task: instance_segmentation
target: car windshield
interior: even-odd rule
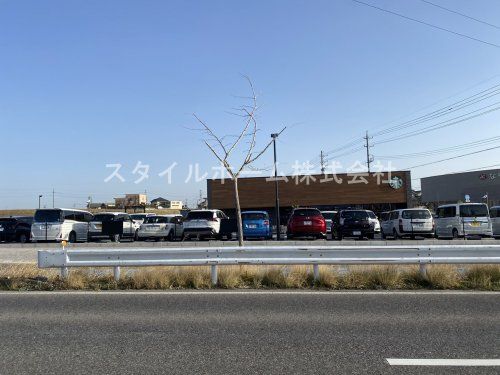
[[[146,224],[167,223],[169,222],[169,218],[167,217],[162,217],[152,216],[154,217],[149,217],[145,219],[144,224]]]
[[[301,216],[306,217],[313,216],[317,216],[321,215],[320,211],[315,209],[298,209],[293,212],[294,217],[295,216]]]
[[[323,217],[328,220],[332,220],[334,217],[336,213],[334,212],[322,212]]]
[[[485,217],[489,216],[487,206],[483,204],[478,204],[480,205],[461,205],[460,208],[460,216],[463,217]]]
[[[366,211],[362,211],[361,210],[357,211],[343,211],[341,215],[342,218],[347,219],[352,219],[361,220],[366,219],[368,218],[368,214]]]
[[[430,219],[431,215],[429,211],[427,210],[404,210],[402,213],[402,218],[405,219]]]
[[[265,220],[267,219],[267,215],[263,213],[243,213],[242,216],[242,220]]]
[[[61,222],[61,210],[38,210],[35,212],[34,221],[37,222]]]
[[[210,211],[190,211],[187,216],[187,220],[209,220],[213,218],[214,217],[214,213]]]
[[[16,222],[16,220],[12,218],[0,218],[0,222],[12,224]]]
[[[134,220],[146,220],[144,219],[148,216],[145,214],[133,214],[129,216]]]
[[[370,211],[366,212],[368,213],[369,218],[374,219],[376,219],[377,218],[374,212]]]
[[[107,222],[114,221],[115,215],[109,214],[96,214],[92,220],[92,221],[103,222]]]

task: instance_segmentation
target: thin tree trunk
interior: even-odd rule
[[[237,219],[238,235],[238,245],[240,246],[244,246],[243,235],[243,231],[241,214],[241,210],[239,198],[238,187],[238,179],[237,177],[233,179],[234,183],[235,200],[236,210]]]

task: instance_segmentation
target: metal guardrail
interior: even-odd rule
[[[437,246],[282,246],[265,247],[261,246],[243,247],[153,248],[78,249],[38,250],[38,268],[60,268],[62,277],[67,277],[71,267],[113,267],[115,280],[120,278],[120,267],[163,266],[196,266],[211,265],[212,283],[217,284],[217,265],[313,265],[315,280],[319,279],[319,265],[376,265],[381,264],[408,265],[413,264],[420,265],[420,271],[425,277],[427,264],[500,264],[500,245],[439,245]]]

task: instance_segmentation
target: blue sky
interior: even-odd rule
[[[210,172],[216,161],[204,146],[191,113],[195,112],[220,134],[231,134],[241,127],[242,121],[226,112],[243,103],[240,97],[250,93],[241,73],[250,76],[258,94],[259,145],[265,145],[271,133],[288,126],[277,145],[281,171],[291,174],[293,162],[317,161],[320,150],[329,151],[354,140],[360,145],[364,130],[375,131],[418,117],[500,83],[500,49],[396,17],[348,0],[308,1],[285,0],[279,1],[10,1],[0,0],[0,124],[3,156],[0,165],[0,208],[36,207],[38,194],[44,194],[43,204],[51,205],[50,191],[56,190],[56,206],[83,206],[89,194],[94,201],[107,201],[126,192],[148,191],[149,196],[194,201],[206,187],[205,181],[186,183],[190,164],[199,163],[201,170]],[[405,154],[443,148],[500,135],[500,110],[438,131],[374,146],[373,155]],[[366,0],[366,2],[499,45],[500,30],[433,7],[418,0]],[[467,157],[411,170],[413,178],[500,164],[499,149]],[[500,23],[500,2],[494,0],[468,1],[434,0],[439,4],[491,23]],[[393,161],[396,167],[405,168],[480,149],[486,146],[459,152]],[[138,161],[150,165],[149,178],[138,184],[132,172]],[[105,164],[122,163],[120,172],[126,181],[103,181],[112,171]],[[358,159],[364,162],[364,149],[337,159],[348,168]],[[157,175],[176,161],[171,185]],[[266,153],[257,165],[264,168],[272,165],[272,152]],[[498,96],[468,109],[472,111],[499,100]],[[443,119],[439,119],[408,129],[415,130]],[[374,138],[374,143],[389,136]]]

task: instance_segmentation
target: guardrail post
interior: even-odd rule
[[[63,279],[67,279],[69,275],[69,271],[68,267],[62,267],[61,270],[61,278]]]
[[[317,282],[319,281],[320,277],[319,265],[318,264],[314,264],[313,267],[314,281]]]
[[[121,271],[120,266],[115,266],[113,272],[114,270],[114,279],[115,281],[119,281],[121,273]]]
[[[427,279],[427,264],[425,263],[420,263],[419,265],[419,269],[421,276],[425,279]]]
[[[212,286],[216,286],[218,282],[218,277],[217,273],[218,269],[217,270],[217,265],[213,264],[211,266],[211,282]]]

